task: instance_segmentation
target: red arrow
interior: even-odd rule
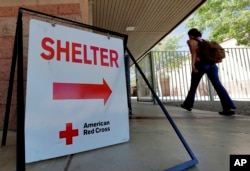
[[[102,84],[89,84],[69,83],[60,83],[54,82],[53,85],[53,99],[55,100],[59,100],[78,99],[103,99],[104,101],[104,105],[105,105],[112,91],[104,79]]]

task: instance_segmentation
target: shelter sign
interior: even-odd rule
[[[28,58],[27,86],[26,95],[25,122],[25,147],[26,163],[67,155],[107,146],[129,141],[129,132],[128,111],[124,61],[124,54],[123,39],[109,37],[73,28],[32,19],[30,20]]]

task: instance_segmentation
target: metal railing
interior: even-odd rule
[[[189,51],[152,51],[144,57],[139,63],[140,66],[161,100],[170,102],[177,101],[183,101],[187,94],[189,89],[191,78],[191,74],[190,55]],[[219,76],[222,83],[228,92],[232,99],[237,100],[250,100],[250,89],[248,88],[250,85],[250,48],[226,48],[226,57],[222,62],[218,64],[219,70]],[[206,75],[204,75],[198,87],[196,94],[196,100],[203,101],[218,100],[218,97]],[[136,79],[136,94],[139,101],[153,101],[153,98],[149,90],[140,75],[135,71]]]

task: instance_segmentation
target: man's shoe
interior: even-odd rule
[[[235,113],[235,112],[231,110],[229,111],[223,111],[219,112],[220,115],[229,116],[236,114]]]
[[[187,110],[190,111],[193,109],[188,107],[187,107],[182,104],[181,105],[182,108]]]

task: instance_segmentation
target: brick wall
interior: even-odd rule
[[[48,14],[70,19],[75,21],[82,22],[82,11],[79,3],[73,3],[69,4],[61,4],[39,5],[13,6],[0,7],[0,129],[3,128],[6,105],[7,96],[9,84],[9,80],[11,65],[13,50],[14,40],[18,11],[19,7],[21,7],[41,12]],[[9,127],[10,130],[16,130],[16,117],[18,113],[16,109],[16,75],[15,77],[14,86],[13,90],[11,108],[10,112]],[[27,43],[28,39],[26,33],[27,35],[27,27],[23,26],[24,30],[23,29],[24,37],[24,80],[24,85],[26,85],[26,81],[27,51]],[[28,20],[28,16],[23,14],[23,21]]]

